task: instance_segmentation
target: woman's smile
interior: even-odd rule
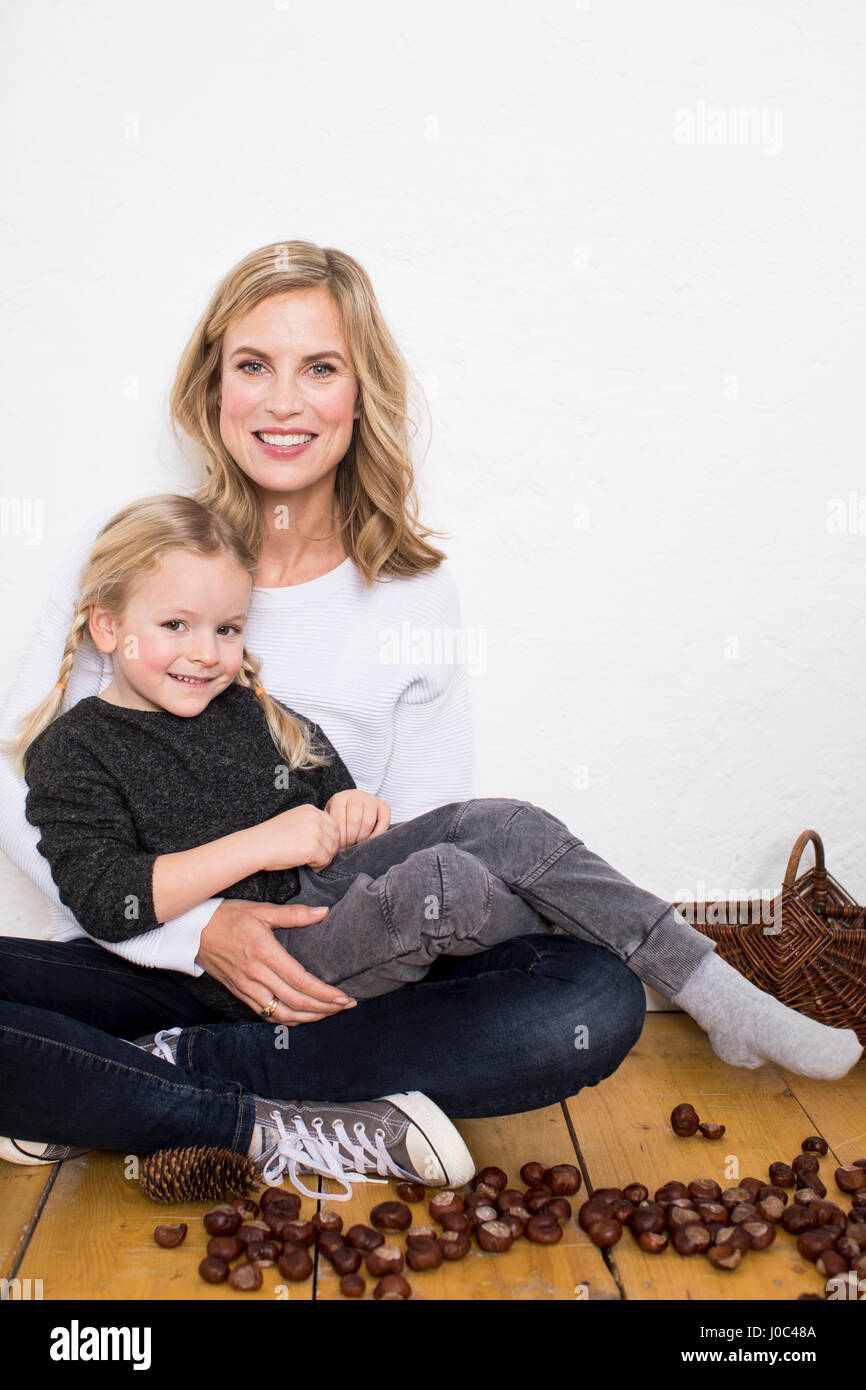
[[[316,438],[315,434],[307,432],[285,432],[274,430],[263,431],[253,431],[253,436],[265,454],[273,458],[293,458],[303,452]]]

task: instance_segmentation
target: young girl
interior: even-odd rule
[[[40,851],[48,861],[61,898],[90,936],[113,942],[144,933],[214,894],[281,903],[293,900],[330,909],[320,923],[276,932],[303,967],[358,998],[370,998],[422,978],[440,954],[474,954],[508,938],[548,927],[608,948],[639,977],[689,1012],[708,1033],[715,1051],[730,1064],[756,1068],[768,1059],[823,1080],[842,1077],[863,1053],[855,1033],[816,1024],[753,986],[715,954],[713,941],[694,930],[671,904],[641,889],[593,853],[554,816],[523,801],[492,798],[450,804],[390,828],[388,804],[358,788],[321,729],[266,694],[258,662],[243,647],[243,627],[255,572],[255,557],[225,520],[189,498],[159,495],[127,506],[103,527],[82,578],[81,599],[56,687],[31,714],[19,738],[7,746],[28,781],[27,818],[41,830]],[[86,697],[61,714],[66,674],[85,631],[113,663],[114,679],[101,696]],[[177,974],[178,983],[226,1019],[250,1018],[249,1009],[214,979]],[[173,1060],[170,1033],[139,1041]],[[280,1001],[262,998],[260,1016],[267,1021]]]

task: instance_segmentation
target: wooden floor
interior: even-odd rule
[[[592,1188],[641,1181],[652,1191],[665,1180],[713,1177],[725,1187],[750,1174],[765,1181],[769,1162],[793,1158],[806,1134],[823,1134],[831,1149],[821,1166],[829,1196],[849,1206],[832,1182],[833,1167],[866,1155],[866,1059],[840,1083],[817,1083],[768,1065],[757,1071],[729,1067],[717,1059],[700,1029],[683,1013],[650,1013],[638,1044],[614,1076],[563,1104],[517,1116],[459,1123],[479,1167],[495,1163],[519,1186],[519,1167],[528,1160],[578,1163],[585,1181],[574,1210]],[[212,1202],[170,1208],[152,1203],[126,1174],[122,1154],[94,1152],[43,1170],[0,1164],[0,1278],[30,1280],[31,1295],[48,1300],[220,1300],[289,1298],[294,1301],[340,1299],[337,1277],[323,1259],[306,1283],[286,1285],[275,1268],[265,1270],[263,1287],[253,1295],[203,1283],[196,1272],[207,1239],[200,1219]],[[823,1292],[825,1284],[814,1265],[798,1257],[794,1239],[780,1229],[772,1247],[749,1255],[735,1272],[716,1271],[702,1256],[684,1258],[670,1249],[655,1257],[641,1251],[628,1233],[607,1255],[597,1251],[572,1218],[561,1243],[548,1247],[518,1241],[505,1255],[486,1254],[474,1248],[466,1260],[409,1276],[417,1300],[792,1300],[802,1291]],[[725,1123],[728,1132],[720,1142],[675,1137],[669,1125],[670,1109],[683,1099],[692,1102],[701,1117]],[[390,1185],[361,1187],[352,1201],[336,1205],[347,1226],[367,1219],[372,1205],[394,1195]],[[157,1223],[182,1220],[190,1226],[187,1242],[172,1251],[156,1247],[151,1234]],[[315,1201],[305,1198],[301,1214],[312,1216]],[[426,1224],[426,1210],[417,1207],[415,1224]]]

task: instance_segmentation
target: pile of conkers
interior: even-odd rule
[[[827,1142],[819,1136],[808,1136],[792,1163],[774,1162],[768,1166],[768,1183],[753,1177],[742,1178],[736,1186],[724,1190],[712,1179],[696,1179],[687,1184],[672,1179],[656,1190],[650,1200],[648,1189],[637,1181],[618,1188],[596,1189],[578,1210],[578,1221],[595,1245],[605,1250],[617,1244],[626,1226],[642,1249],[656,1255],[670,1245],[682,1255],[704,1254],[717,1269],[735,1270],[748,1251],[765,1249],[775,1241],[778,1228],[796,1236],[799,1255],[814,1262],[825,1279],[853,1270],[859,1278],[866,1277],[866,1157],[834,1169],[836,1188],[853,1199],[848,1213],[830,1199],[819,1174],[819,1158],[828,1152]]]
[[[355,1225],[346,1234],[343,1246],[319,1241],[319,1249],[341,1276],[340,1289],[347,1297],[363,1294],[365,1283],[358,1273],[363,1255],[367,1273],[390,1281],[387,1292],[379,1297],[408,1298],[412,1290],[402,1273],[404,1266],[415,1272],[438,1268],[443,1262],[463,1259],[475,1243],[483,1252],[504,1253],[521,1237],[537,1243],[552,1244],[558,1242],[573,1211],[567,1197],[579,1191],[582,1179],[578,1169],[570,1164],[547,1166],[531,1161],[520,1170],[526,1189],[508,1188],[508,1176],[503,1169],[491,1166],[478,1171],[464,1192],[438,1189],[428,1202],[427,1211],[433,1225],[414,1225],[410,1205],[424,1201],[428,1193],[421,1183],[398,1183],[395,1190],[399,1200],[380,1203],[370,1211],[370,1226]],[[395,1243],[395,1233],[405,1233],[405,1251]]]
[[[321,1209],[308,1221],[300,1219],[300,1197],[283,1189],[266,1188],[257,1202],[247,1197],[217,1205],[203,1219],[209,1238],[206,1255],[197,1269],[201,1278],[210,1283],[227,1283],[238,1290],[254,1290],[262,1286],[262,1269],[276,1264],[280,1277],[293,1282],[306,1280],[313,1273],[312,1247],[329,1261],[340,1278],[340,1292],[347,1297],[361,1297],[367,1288],[360,1267],[377,1281],[372,1296],[379,1300],[406,1300],[412,1292],[402,1270],[423,1271],[466,1256],[475,1241],[479,1249],[500,1254],[521,1238],[546,1245],[558,1242],[573,1211],[567,1199],[581,1188],[581,1174],[575,1165],[529,1162],[519,1172],[526,1189],[509,1188],[505,1170],[488,1166],[476,1174],[463,1192],[437,1190],[428,1202],[428,1215],[440,1230],[428,1225],[414,1225],[410,1205],[425,1201],[428,1190],[418,1182],[400,1182],[396,1187],[397,1200],[382,1201],[370,1211],[370,1225],[356,1224],[343,1234],[343,1219],[336,1211]],[[181,1244],[188,1232],[185,1224],[158,1226],[153,1234],[157,1244],[169,1249]],[[405,1231],[405,1251],[395,1240]]]

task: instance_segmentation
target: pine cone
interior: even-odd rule
[[[224,1200],[238,1196],[247,1196],[261,1185],[261,1179],[253,1158],[230,1149],[192,1147],[162,1150],[141,1159],[139,1181],[148,1197],[157,1202],[179,1203],[197,1200]]]

